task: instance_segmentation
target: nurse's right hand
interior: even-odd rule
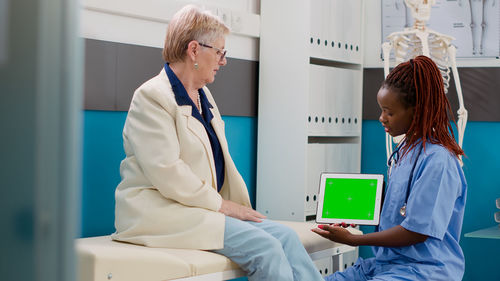
[[[246,221],[262,222],[262,218],[263,219],[267,217],[251,208],[235,203],[229,200],[222,199],[222,203],[219,212],[231,217]]]

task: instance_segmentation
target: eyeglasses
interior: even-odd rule
[[[218,60],[222,61],[226,55],[227,51],[228,50],[223,49],[219,49],[219,48],[208,45],[198,42],[199,44],[200,45],[204,47],[211,48],[217,51],[216,52],[216,53],[219,57],[220,55],[220,59]]]

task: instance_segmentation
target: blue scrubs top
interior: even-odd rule
[[[464,272],[464,256],[459,244],[466,199],[466,181],[458,159],[445,148],[440,145],[427,142],[425,148],[421,152],[415,167],[406,210],[406,217],[401,216],[400,209],[405,203],[409,175],[420,148],[420,144],[396,163],[389,178],[387,191],[380,218],[379,232],[400,225],[408,230],[429,236],[425,242],[405,247],[373,247],[376,258],[377,267],[388,269],[394,266],[398,273],[405,275],[410,280],[461,280]]]
[[[201,122],[205,128],[210,141],[215,164],[217,181],[217,190],[220,191],[224,182],[224,168],[225,164],[222,150],[217,136],[210,122],[214,118],[210,108],[214,108],[213,107],[208,100],[202,88],[198,90],[200,97],[200,101],[203,117],[200,113],[188,94],[181,82],[169,66],[167,62],[164,67],[174,93],[176,101],[179,106],[185,105],[189,105],[192,107],[192,111],[191,115]]]

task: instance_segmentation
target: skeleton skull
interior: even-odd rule
[[[405,0],[406,5],[411,9],[412,17],[416,20],[414,21],[423,22],[427,22],[430,18],[431,7],[436,4],[436,0]]]

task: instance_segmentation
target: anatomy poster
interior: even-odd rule
[[[432,6],[430,19],[427,24],[427,28],[443,34],[451,36],[456,39],[451,43],[457,47],[457,57],[467,58],[480,57],[494,57],[498,58],[500,55],[500,0],[437,0],[435,5]],[[403,0],[382,0],[382,42],[387,41],[387,37],[391,32],[402,31],[406,28],[412,28],[413,24],[413,19],[411,15],[411,10],[406,5]]]

